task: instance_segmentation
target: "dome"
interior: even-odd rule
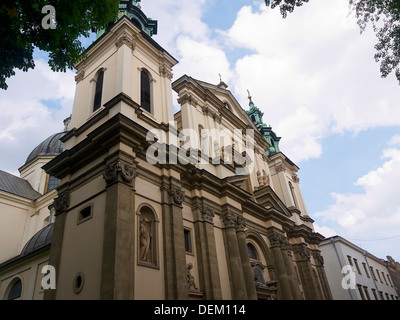
[[[25,165],[31,162],[39,156],[56,156],[60,154],[63,150],[63,143],[59,140],[67,133],[65,132],[61,132],[52,135],[46,139],[35,148],[30,154],[27,159],[25,163]]]
[[[51,244],[52,236],[53,235],[54,223],[51,223],[37,232],[26,244],[22,250],[20,256],[25,256],[50,244]]]

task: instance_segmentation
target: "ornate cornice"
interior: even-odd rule
[[[121,178],[123,182],[127,183],[131,183],[133,179],[137,176],[136,170],[131,165],[120,160],[118,160],[108,165],[107,166],[103,173],[103,177],[108,185],[112,184],[116,182],[117,182],[119,177]]]

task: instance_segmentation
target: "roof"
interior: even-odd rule
[[[16,262],[39,250],[51,245],[54,226],[54,223],[51,223],[37,232],[27,243],[22,250],[20,254],[0,264],[0,269],[8,266],[15,262]]]
[[[60,154],[63,150],[63,143],[59,140],[67,133],[65,132],[61,132],[52,135],[39,144],[29,155],[25,163],[25,165],[36,159],[36,157],[41,156],[56,156]]]
[[[54,224],[52,223],[43,228],[36,233],[26,244],[22,250],[20,256],[21,257],[28,255],[50,244],[51,244],[52,236],[53,234]]]
[[[39,198],[42,194],[33,189],[28,181],[13,175],[7,172],[0,170],[0,190],[32,200]]]

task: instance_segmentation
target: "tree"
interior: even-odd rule
[[[26,71],[35,67],[33,56],[35,47],[49,53],[49,65],[53,71],[66,71],[66,69],[73,69],[74,64],[81,58],[85,49],[79,39],[90,36],[90,31],[95,28],[106,28],[111,21],[115,21],[118,15],[119,0],[103,0],[99,1],[85,0],[2,0],[0,6],[0,88],[7,89],[6,79],[15,75],[15,69]]]
[[[376,62],[380,62],[380,68],[381,76],[385,78],[394,71],[397,79],[400,83],[400,0],[349,0],[351,11],[355,13],[361,33],[365,31],[366,28],[370,23],[378,39],[378,43],[375,46],[376,51],[375,58]],[[265,0],[266,6],[271,5],[271,8],[279,7],[283,17],[286,18],[288,13],[293,12],[294,8],[301,6],[310,0]]]

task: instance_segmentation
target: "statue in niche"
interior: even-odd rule
[[[202,129],[200,130],[201,144],[201,152],[206,155],[208,155],[208,140],[207,142],[208,135],[206,130]]]
[[[194,277],[191,273],[191,271],[190,271],[193,267],[192,263],[188,263],[186,267],[187,270],[186,275],[187,273],[187,278],[188,290],[190,291],[192,287],[195,291],[198,291],[198,289],[195,282]]]
[[[142,261],[151,262],[150,248],[151,244],[152,237],[151,232],[151,226],[152,222],[147,218],[143,218],[145,219],[140,220],[140,257]]]

